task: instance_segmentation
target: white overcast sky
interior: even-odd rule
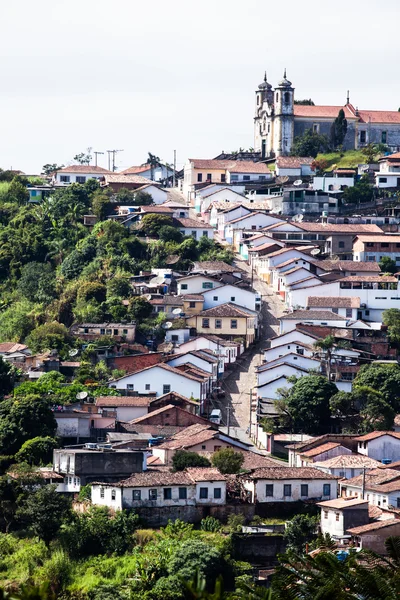
[[[400,107],[399,48],[400,0],[375,0],[327,2],[323,0],[203,0],[199,2],[187,0],[30,0],[2,0],[0,12],[0,167],[20,169],[27,173],[38,173],[46,162],[70,163],[74,155],[91,145],[94,150],[125,149],[117,158],[118,168],[144,163],[148,150],[170,163],[173,159],[173,150],[177,149],[177,166],[181,167],[188,157],[211,158],[219,153],[253,145],[254,92],[266,68],[269,80],[274,86],[287,66],[287,74],[296,89],[295,98],[312,98],[316,104],[343,104],[349,87],[352,103],[362,108],[396,110]],[[99,164],[107,167],[106,156],[99,156]]]

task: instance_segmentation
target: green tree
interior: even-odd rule
[[[309,129],[302,134],[294,139],[291,155],[296,156],[309,156],[316,158],[319,153],[326,151],[329,145],[328,138],[324,135],[319,134]]]
[[[142,190],[139,191],[135,193],[134,194],[133,206],[144,206],[153,204],[153,199],[152,195]]]
[[[224,562],[220,553],[216,548],[209,545],[200,540],[188,540],[178,548],[169,562],[167,567],[170,575],[178,575],[186,581],[190,581],[197,574],[205,579],[209,586],[224,569]]]
[[[182,471],[189,467],[210,467],[210,461],[206,458],[196,453],[182,450],[177,450],[172,459],[173,471]]]
[[[397,412],[400,410],[400,366],[396,364],[384,364],[374,363],[376,364],[363,365],[358,372],[353,384],[353,390],[356,391],[360,388],[368,387],[379,392],[388,404]]]
[[[22,397],[18,396],[14,398],[5,400],[0,403],[0,454],[7,455],[15,454],[21,447],[24,442],[28,440],[39,436],[46,437],[46,436],[53,437],[57,428],[57,424],[53,413],[50,408],[48,399],[31,393]]]
[[[89,147],[86,150],[86,152],[82,152],[77,154],[73,157],[74,160],[80,164],[85,165],[89,165],[92,158],[92,149],[93,148]]]
[[[16,462],[24,462],[32,466],[44,466],[52,462],[53,454],[53,450],[59,446],[57,440],[49,436],[43,437],[37,437],[27,440],[21,447],[15,456]]]
[[[173,226],[173,222],[171,217],[165,215],[153,213],[153,214],[145,214],[141,221],[141,230],[145,232],[148,236],[154,236],[158,235],[161,228],[165,226]]]
[[[343,195],[343,199],[346,203],[351,204],[364,203],[373,201],[373,189],[369,182],[367,175],[363,175],[360,180],[356,182],[354,186],[345,188]]]
[[[362,149],[362,153],[365,155],[367,163],[370,164],[376,162],[378,153],[379,153],[377,146],[374,144],[370,143]]]
[[[17,287],[19,293],[27,299],[33,302],[42,302],[47,304],[51,301],[55,294],[55,275],[53,269],[49,263],[30,262],[22,267],[21,272],[21,276],[18,282]]]
[[[107,296],[121,298],[127,298],[132,295],[132,288],[129,281],[127,277],[116,276],[108,281],[107,286]]]
[[[48,163],[44,165],[43,164],[42,170],[41,172],[46,175],[51,175],[57,171],[62,169],[63,167],[64,169],[64,165],[57,165],[57,163]]]
[[[379,266],[382,272],[385,273],[394,274],[398,272],[398,269],[396,265],[396,261],[393,259],[387,256],[382,256],[379,262]]]
[[[224,474],[238,474],[244,461],[244,455],[240,452],[236,452],[231,448],[222,448],[213,454],[211,461],[213,466],[219,469],[220,472]]]
[[[317,434],[326,433],[329,429],[330,415],[329,400],[338,391],[336,386],[321,375],[309,375],[297,379],[294,384],[288,391],[286,397],[275,403],[280,414],[287,419],[292,431],[297,433],[304,432],[312,434]]]
[[[107,289],[104,284],[97,282],[85,282],[78,288],[77,297],[77,302],[81,301],[85,303],[89,302],[92,300],[100,303],[106,301]]]
[[[286,525],[284,536],[288,544],[287,549],[300,553],[304,552],[306,543],[312,540],[316,535],[317,526],[319,521],[317,517],[313,517],[306,515],[298,514],[293,517]]]
[[[109,198],[106,194],[99,190],[92,196],[91,206],[93,214],[97,216],[101,220],[106,219],[108,215],[112,213],[112,205]]]
[[[50,322],[39,326],[30,333],[26,341],[27,344],[33,352],[41,352],[48,349],[54,349],[60,351],[72,343],[72,339],[65,325],[55,322]]]
[[[400,309],[388,309],[382,312],[382,320],[384,324],[388,327],[388,334],[391,342],[396,344],[400,344]]]
[[[346,136],[347,130],[347,119],[346,121],[344,110],[340,108],[338,115],[332,124],[330,132],[330,139],[332,147],[335,149],[343,145]]]
[[[147,158],[146,164],[150,164],[151,174],[151,180],[155,181],[154,180],[154,172],[156,167],[160,165],[160,158],[152,153],[148,152],[148,160]]]
[[[335,349],[340,350],[340,349],[349,348],[349,343],[344,340],[336,341],[333,335],[329,335],[324,338],[319,340],[314,343],[314,347],[322,351],[322,359],[326,367],[326,371],[327,377],[330,382],[331,376],[332,364],[335,358]]]
[[[152,305],[146,300],[142,297],[132,297],[129,301],[128,314],[132,320],[141,321],[148,318],[151,314],[153,310]]]
[[[7,394],[11,392],[13,388],[14,380],[14,371],[12,365],[1,357],[0,358],[0,400]]]
[[[64,522],[68,522],[72,517],[71,500],[67,497],[55,491],[56,485],[46,485],[33,493],[29,494],[24,505],[18,510],[18,517],[24,521],[35,536],[36,534],[48,546],[51,540],[55,538]]]
[[[179,229],[171,225],[165,225],[160,228],[158,232],[159,238],[160,239],[166,242],[172,242],[181,243],[183,239],[183,236]]]
[[[20,177],[16,176],[12,180],[8,190],[8,194],[10,199],[10,201],[14,201],[21,205],[26,204],[29,199],[29,193],[27,189],[25,184],[23,184]]]

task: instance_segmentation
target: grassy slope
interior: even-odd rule
[[[316,161],[317,160],[323,159],[328,162],[328,166],[326,171],[330,171],[334,168],[356,168],[360,164],[365,164],[366,158],[364,154],[359,150],[352,150],[344,152],[342,157],[340,152],[334,152],[322,154],[318,154]]]

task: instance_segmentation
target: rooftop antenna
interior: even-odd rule
[[[350,103],[350,93],[348,89],[347,92],[347,103],[345,104],[349,105]]]
[[[97,168],[98,162],[97,156],[100,155],[104,155],[104,152],[102,152],[94,151],[93,153],[95,156],[95,165]]]

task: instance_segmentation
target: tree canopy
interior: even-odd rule
[[[329,142],[327,136],[314,132],[310,129],[307,129],[302,136],[294,137],[294,140],[291,154],[294,156],[309,156],[316,158],[318,154],[327,150],[329,146]]]

